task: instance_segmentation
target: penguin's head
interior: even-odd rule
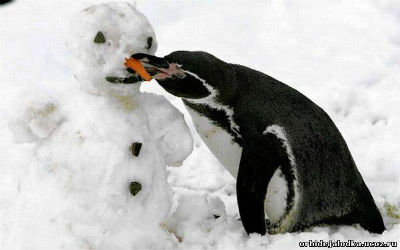
[[[200,99],[205,98],[211,95],[218,95],[219,98],[225,98],[220,95],[227,95],[234,90],[233,86],[227,86],[226,77],[229,73],[229,65],[208,53],[199,51],[192,52],[188,51],[176,51],[164,57],[157,57],[141,53],[132,55],[132,58],[140,61],[148,73],[167,91],[175,96],[187,99]]]

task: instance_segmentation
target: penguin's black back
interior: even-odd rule
[[[284,128],[296,161],[298,178],[301,196],[298,214],[298,221],[292,230],[296,230],[318,224],[351,224],[358,223],[370,232],[381,233],[385,229],[381,216],[370,193],[359,172],[343,137],[329,116],[318,106],[298,91],[265,74],[240,65],[228,64],[230,72],[234,72],[229,80],[236,83],[236,95],[225,103],[234,109],[234,120],[239,126],[243,138],[254,138],[262,134],[266,127],[273,125],[278,125]]]

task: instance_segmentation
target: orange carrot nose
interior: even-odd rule
[[[149,81],[153,78],[150,75],[143,66],[140,61],[133,58],[125,58],[125,66],[133,70],[139,74],[144,80]]]

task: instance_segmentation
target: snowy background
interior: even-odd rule
[[[332,118],[344,136],[359,168],[383,216],[388,230],[381,235],[372,235],[356,227],[319,227],[307,232],[268,236],[246,235],[238,218],[234,180],[210,153],[195,133],[189,117],[180,100],[166,93],[154,82],[142,84],[141,91],[163,95],[183,113],[193,135],[194,150],[181,167],[163,167],[169,162],[164,149],[157,148],[157,135],[150,133],[153,124],[161,123],[153,119],[161,107],[169,106],[165,99],[141,94],[136,100],[144,106],[128,119],[148,121],[150,125],[132,124],[137,130],[131,135],[149,142],[155,150],[143,148],[138,162],[119,154],[120,149],[114,146],[115,142],[125,146],[124,135],[115,138],[111,128],[119,124],[123,126],[120,131],[130,131],[129,122],[123,119],[125,113],[115,114],[105,99],[82,92],[73,74],[71,53],[65,45],[68,39],[70,17],[84,8],[104,1],[74,1],[60,0],[28,1],[19,0],[0,7],[0,136],[0,249],[161,249],[165,248],[188,249],[273,249],[298,247],[299,241],[341,239],[384,241],[397,241],[400,237],[400,98],[400,0],[314,1],[137,1],[136,6],[148,19],[154,29],[158,43],[156,55],[161,56],[176,50],[205,50],[226,61],[245,65],[266,73],[299,90],[323,108]],[[146,183],[155,182],[159,187],[143,188],[138,197],[132,197],[128,191],[120,197],[112,194],[120,189],[116,180],[110,191],[104,182],[97,181],[103,174],[102,169],[121,174],[121,183],[124,174],[138,176]],[[28,120],[34,133],[15,139],[15,129],[22,135]],[[181,118],[172,107],[167,109],[172,114],[163,125]],[[49,114],[45,121],[28,116],[33,113]],[[77,150],[65,151],[78,145],[86,151],[78,155]],[[190,140],[184,132],[178,136],[170,136],[171,140],[183,138]],[[140,168],[140,164],[152,166],[149,173]],[[135,170],[126,170],[125,165],[132,161]],[[85,135],[89,142],[78,144]],[[166,178],[171,187],[162,181]],[[108,167],[119,165],[122,169]],[[146,194],[154,199],[145,199]]]

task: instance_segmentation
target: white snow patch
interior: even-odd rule
[[[13,118],[9,123],[9,127],[13,134],[15,142],[18,143],[34,142],[49,137],[54,130],[63,122],[64,118],[62,111],[61,112],[59,104],[55,99],[40,93],[38,94],[33,94],[25,99],[24,102],[15,113]]]

